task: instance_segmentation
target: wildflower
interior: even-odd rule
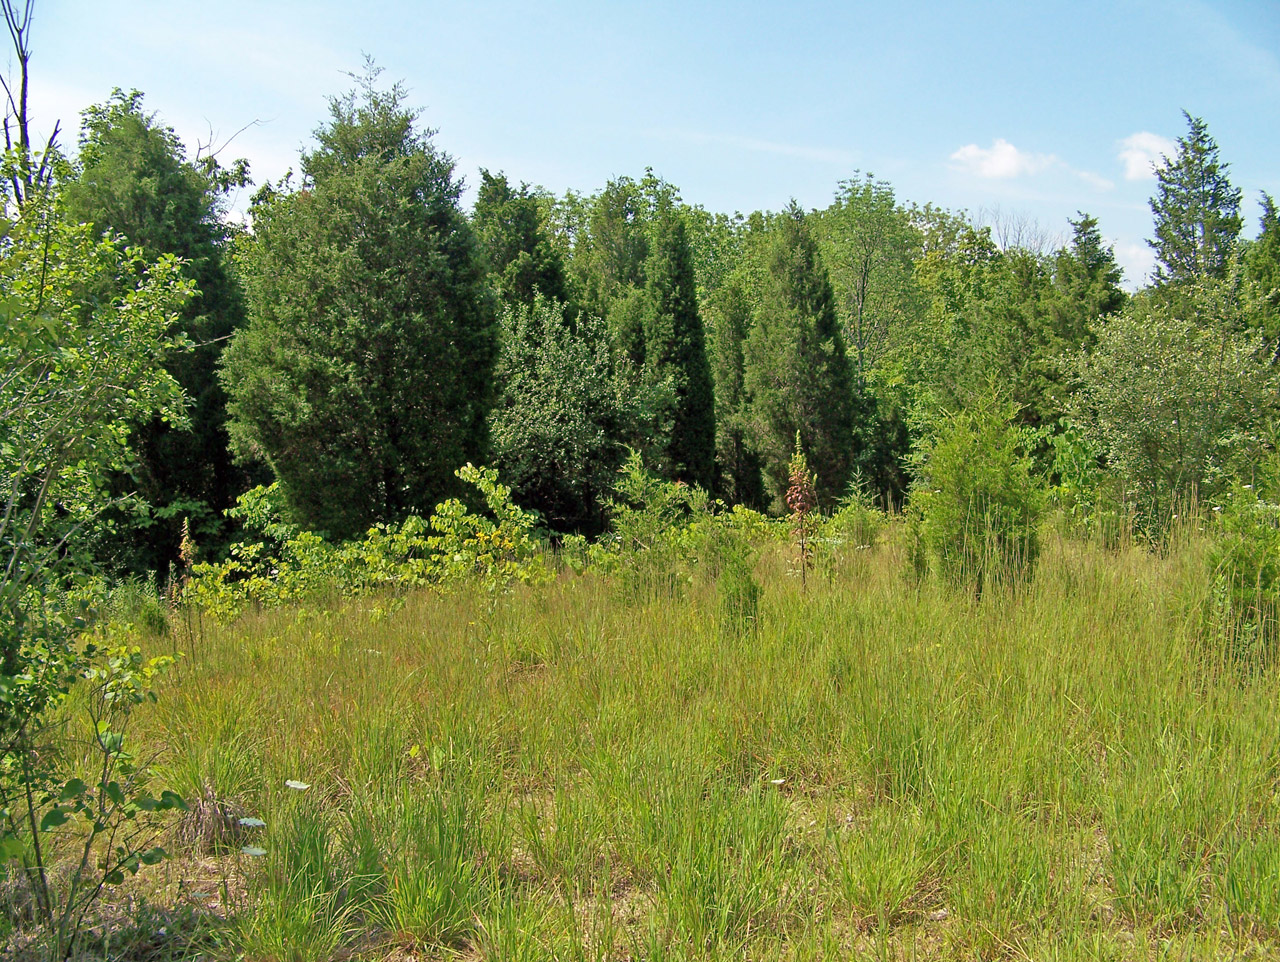
[[[802,586],[807,588],[806,579],[807,568],[812,565],[812,536],[809,515],[817,505],[816,489],[814,484],[815,476],[810,470],[801,446],[800,432],[796,431],[796,449],[789,464],[789,485],[786,495],[786,502],[792,513],[799,552]]]

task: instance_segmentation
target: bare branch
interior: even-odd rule
[[[244,132],[263,123],[262,119],[254,119],[240,128],[215,149],[212,149],[216,136],[210,124],[209,129],[209,140],[206,144],[197,142],[196,160],[214,159]]]

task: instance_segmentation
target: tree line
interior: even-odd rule
[[[1067,472],[1066,438],[1149,514],[1248,472],[1271,443],[1280,284],[1280,224],[1273,199],[1264,193],[1258,237],[1242,240],[1241,197],[1203,120],[1187,115],[1187,131],[1156,171],[1153,283],[1130,296],[1096,218],[1080,212],[1061,247],[1018,245],[962,213],[902,202],[890,184],[860,173],[841,183],[827,208],[727,215],[684,202],[677,187],[651,173],[614,179],[592,194],[547,192],[483,169],[472,210],[462,209],[463,180],[399,85],[383,86],[372,67],[331,108],[295,173],[254,193],[248,229],[226,220],[228,191],[248,185],[248,165],[192,156],[132,91],[85,111],[76,157],[58,168],[59,216],[141,250],[144,259],[175,254],[195,292],[169,330],[190,344],[165,364],[189,400],[182,425],[158,415],[129,426],[132,457],[95,480],[105,495],[138,493],[95,523],[93,551],[115,571],[161,572],[177,559],[184,525],[210,554],[233,536],[225,512],[248,487],[275,481],[290,521],[338,540],[359,536],[373,524],[423,514],[459,491],[455,470],[464,462],[489,463],[553,532],[599,534],[608,525],[608,498],[630,450],[660,477],[703,488],[727,502],[783,512],[790,458],[799,438],[826,509],[854,493],[899,506],[911,491],[911,457],[946,415],[1001,398],[1047,474]]]

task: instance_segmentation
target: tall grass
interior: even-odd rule
[[[1276,791],[1280,738],[1275,669],[1242,671],[1206,641],[1204,545],[1193,536],[1160,555],[1127,545],[1115,551],[1046,534],[1034,578],[983,592],[912,576],[899,533],[874,548],[834,552],[803,593],[780,546],[766,550],[754,567],[761,591],[749,631],[723,631],[723,591],[704,579],[645,594],[590,572],[493,601],[487,594],[414,594],[392,615],[368,597],[330,608],[248,613],[230,627],[205,626],[203,643],[141,722],[173,775],[264,821],[258,857],[229,852],[211,860],[245,895],[230,914],[239,952],[256,959],[384,957],[397,946],[425,952],[466,951],[480,958],[1110,958],[1209,957],[1280,949],[1280,795]],[[177,875],[211,871],[208,857],[175,864]]]

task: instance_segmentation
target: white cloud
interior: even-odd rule
[[[1123,286],[1128,290],[1133,291],[1148,283],[1156,265],[1154,254],[1149,245],[1142,243],[1127,242],[1116,238],[1107,238],[1107,242],[1113,246],[1117,262],[1124,272]]]
[[[1054,155],[1036,154],[1020,150],[1003,138],[997,138],[990,148],[981,148],[976,143],[963,146],[952,154],[950,159],[958,163],[965,171],[980,177],[994,179],[1009,179],[1039,172],[1059,162]]]
[[[1171,156],[1176,152],[1177,146],[1175,142],[1158,134],[1143,131],[1135,133],[1119,142],[1121,149],[1118,156],[1124,166],[1126,180],[1144,180],[1154,178],[1154,167],[1161,163],[1165,156]]]

